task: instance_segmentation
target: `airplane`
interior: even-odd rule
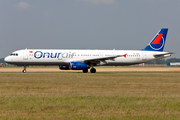
[[[165,45],[168,28],[162,28],[145,48],[141,50],[87,50],[65,49],[26,49],[14,51],[14,52],[5,58],[5,62],[11,64],[24,66],[23,73],[26,73],[26,66],[33,65],[55,65],[59,66],[59,69],[64,70],[81,70],[84,72],[82,73],[87,73],[89,68],[91,73],[96,73],[96,68],[95,70],[94,66],[124,66],[138,64],[153,61],[159,59],[160,59],[171,56],[172,52],[163,52],[164,47]]]

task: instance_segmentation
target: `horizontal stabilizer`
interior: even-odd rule
[[[155,54],[154,57],[163,57],[167,55],[168,56],[172,56],[170,55],[175,53],[170,52],[172,53],[167,53],[159,54]]]

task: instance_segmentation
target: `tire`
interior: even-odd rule
[[[26,70],[21,71],[24,73],[26,73]]]
[[[92,73],[96,73],[96,69],[94,68],[93,68],[89,71]]]
[[[88,69],[83,69],[83,73],[88,73]]]

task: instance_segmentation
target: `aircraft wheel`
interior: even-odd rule
[[[24,73],[26,73],[26,70],[21,71]]]
[[[96,73],[96,69],[94,68],[93,68],[89,71],[92,73]]]
[[[88,73],[88,69],[83,69],[83,73]]]

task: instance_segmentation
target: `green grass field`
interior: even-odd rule
[[[115,74],[111,73],[86,74],[80,73],[30,73],[24,74],[12,73],[0,73],[0,119],[5,120],[37,120],[41,119],[54,120],[65,119],[63,120],[71,119],[76,120],[82,119],[89,120],[93,119],[100,120],[108,119],[106,120],[133,119],[137,120],[142,119],[152,120],[153,119],[159,120],[180,119],[180,74],[170,73],[172,74],[164,73],[157,73],[159,74],[151,73],[119,73]]]

